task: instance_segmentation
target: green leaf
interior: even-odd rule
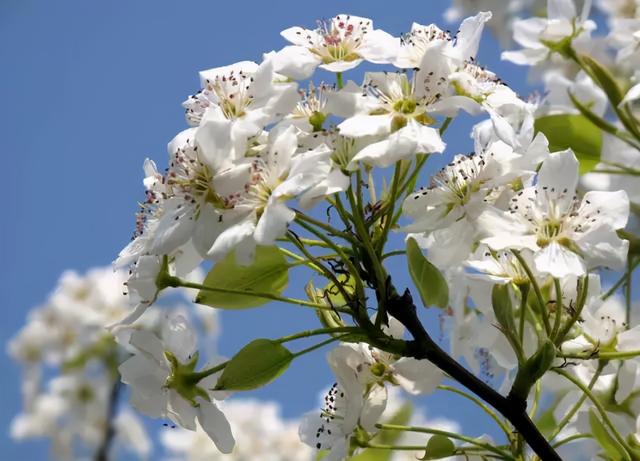
[[[548,140],[550,151],[557,151],[571,148],[580,162],[580,173],[584,174],[594,169],[596,165],[600,160],[600,156],[602,147],[602,132],[590,121],[584,115],[562,114],[539,117],[535,122],[535,131],[544,133]]]
[[[590,409],[589,416],[589,421],[592,434],[606,454],[605,459],[613,461],[624,460],[625,458],[623,449],[613,437],[608,432],[594,411]]]
[[[410,238],[407,242],[407,260],[411,277],[415,285],[418,290],[424,306],[436,306],[442,308],[448,307],[449,292],[448,285],[445,279],[439,270],[427,260],[414,239]]]
[[[257,339],[245,346],[231,359],[224,369],[216,385],[216,390],[249,390],[261,387],[273,381],[287,369],[294,357],[292,353],[278,342],[267,339]]]
[[[424,457],[420,458],[422,460],[431,460],[445,458],[451,456],[455,453],[455,445],[450,439],[442,435],[434,435],[428,440]]]
[[[236,261],[235,254],[231,253],[212,268],[202,284],[208,287],[246,291],[248,295],[240,294],[233,294],[204,290],[200,290],[194,302],[224,309],[242,309],[260,306],[269,302],[267,298],[251,295],[251,291],[278,295],[282,294],[288,283],[288,270],[289,266],[282,252],[276,247],[257,246],[254,262],[247,266],[239,265]]]
[[[588,66],[597,83],[603,90],[614,107],[617,107],[622,100],[624,96],[621,89],[610,72],[596,60],[588,56],[583,56],[582,58],[584,63]]]
[[[513,314],[513,308],[508,284],[495,284],[492,290],[492,307],[498,323],[506,334],[516,331]]]

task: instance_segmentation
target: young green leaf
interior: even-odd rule
[[[227,364],[216,385],[216,390],[252,390],[263,386],[273,381],[287,369],[294,357],[292,353],[278,342],[267,339],[257,339],[243,347]]]
[[[513,307],[509,290],[509,284],[495,284],[492,290],[492,305],[494,313],[499,324],[505,333],[515,332],[516,330],[513,313]]]
[[[418,459],[423,460],[432,460],[450,457],[455,453],[455,445],[450,439],[442,435],[434,435],[428,440],[424,457]]]
[[[608,432],[594,411],[590,409],[589,414],[589,421],[592,434],[600,446],[605,451],[606,459],[615,460],[621,460],[625,459],[624,450],[620,445]]]
[[[595,78],[598,85],[602,88],[613,105],[617,107],[623,99],[624,95],[621,89],[608,69],[607,69],[594,59],[588,56],[583,56],[582,58],[584,62],[588,67]]]
[[[407,258],[410,274],[415,285],[425,306],[436,306],[442,308],[448,307],[449,292],[448,285],[445,279],[439,270],[427,260],[414,239],[410,238],[407,242]]]
[[[535,122],[535,131],[544,133],[549,142],[549,148],[551,152],[571,148],[580,162],[580,173],[584,174],[594,169],[596,165],[600,160],[602,145],[602,132],[587,118],[583,115],[571,114],[558,114],[538,118]]]
[[[259,246],[256,250],[254,262],[246,266],[241,265],[236,262],[235,254],[231,253],[215,265],[208,274],[203,283],[206,287],[246,291],[248,294],[231,294],[201,289],[194,302],[224,309],[242,309],[260,306],[267,303],[269,299],[252,295],[251,291],[278,295],[282,294],[288,283],[288,270],[289,266],[282,252],[276,247],[269,247]]]

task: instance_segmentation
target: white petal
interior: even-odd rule
[[[169,389],[168,411],[168,415],[172,421],[184,428],[192,431],[196,430],[196,423],[195,421],[197,410],[193,405],[177,393],[174,389]]]
[[[358,115],[348,118],[338,125],[341,135],[351,137],[359,137],[373,135],[383,135],[389,133],[391,128],[391,116],[386,114],[382,115]]]
[[[252,212],[236,224],[230,227],[220,234],[207,254],[211,258],[214,260],[218,260],[222,258],[236,247],[252,237],[255,230],[255,212]]]
[[[303,80],[309,78],[314,72],[320,61],[317,56],[310,52],[307,48],[300,46],[286,46],[272,56],[275,71],[294,80]]]
[[[394,375],[395,378],[405,391],[415,395],[420,394],[428,394],[434,391],[444,377],[443,373],[434,365],[430,362],[426,360],[417,360],[413,358],[404,357],[393,363]]]
[[[163,338],[166,349],[170,351],[182,362],[189,361],[197,349],[197,336],[193,328],[187,319],[182,315],[179,314],[175,315],[171,315],[167,322],[163,322]]]
[[[620,105],[623,105],[637,100],[640,99],[640,82],[629,89],[620,103]]]
[[[552,275],[553,277],[562,278],[568,275],[582,276],[586,271],[585,264],[580,256],[563,246],[555,242],[551,242],[546,247],[535,253],[534,258],[535,266],[538,271]]]
[[[597,224],[606,224],[610,226],[614,229],[621,229],[625,227],[627,223],[629,215],[629,207],[630,207],[628,195],[624,190],[614,192],[598,191],[589,191],[584,195],[581,208],[579,213],[583,216],[589,213],[591,218],[597,219]]]
[[[282,237],[286,232],[288,225],[295,217],[295,212],[289,209],[284,202],[272,197],[266,207],[255,228],[255,232],[254,236],[257,243],[263,245],[273,245],[278,237]]]
[[[219,410],[215,404],[201,401],[198,411],[198,420],[200,424],[219,450],[225,454],[232,453],[235,443],[229,422],[223,413]]]
[[[550,205],[557,208],[557,212],[564,213],[573,201],[579,177],[579,163],[572,150],[567,150],[553,153],[543,162],[538,174],[538,181],[536,187],[537,193],[537,202],[548,212],[551,210],[545,208]]]
[[[387,391],[385,386],[374,385],[366,397],[360,418],[360,424],[365,431],[372,432],[376,430],[375,426],[379,421],[380,418],[386,407],[387,399]]]
[[[376,29],[368,32],[364,37],[363,43],[358,49],[358,54],[368,61],[374,63],[383,64],[392,62],[397,55],[400,45],[400,39],[393,36],[382,30]]]

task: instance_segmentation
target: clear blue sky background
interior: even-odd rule
[[[313,26],[315,19],[345,12],[372,18],[376,26],[396,35],[409,30],[412,21],[444,23],[441,15],[449,2],[323,1],[309,7],[298,1],[251,2],[128,0],[101,1],[83,0],[1,0],[0,5],[0,118],[2,178],[8,199],[0,220],[1,294],[3,320],[0,324],[0,340],[4,343],[23,323],[28,310],[45,299],[63,270],[71,268],[83,271],[93,266],[108,264],[131,236],[137,201],[143,196],[141,162],[148,155],[165,164],[167,142],[185,126],[180,102],[198,89],[197,71],[248,59],[259,60],[262,53],[285,45],[278,32],[292,25]],[[220,351],[229,355],[255,336],[275,337],[313,325],[313,314],[290,307],[275,306],[249,312],[225,312]],[[310,355],[295,363],[281,380],[256,393],[257,397],[281,401],[286,416],[295,416],[314,407],[317,393],[332,380],[327,369]],[[19,369],[1,353],[0,450],[1,459],[47,459],[47,446],[42,443],[13,444],[7,436],[10,420],[20,409]],[[423,402],[430,416],[449,416],[462,422],[464,429],[474,436],[489,430],[489,425],[461,399],[440,394]],[[486,33],[478,60],[493,69],[512,86],[526,94],[525,70],[500,62],[497,43]],[[458,152],[471,151],[470,120],[458,120],[447,133],[448,151],[438,164]],[[306,280],[294,277],[291,284],[300,288]],[[404,273],[404,267],[391,267],[392,273]],[[429,328],[438,331],[435,322]]]

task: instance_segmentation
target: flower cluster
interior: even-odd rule
[[[463,20],[454,34],[433,24],[414,24],[399,37],[375,28],[371,19],[345,14],[317,22],[317,28],[292,27],[281,32],[288,45],[262,55],[260,62],[245,61],[200,72],[200,90],[183,101],[188,127],[169,142],[166,170],[148,158],[144,163],[145,196],[137,216],[132,241],[119,253],[114,266],[130,268],[124,285],[134,310],[89,314],[91,325],[106,326],[130,355],[110,367],[131,390],[131,404],[145,414],[183,428],[164,438],[171,451],[191,459],[211,450],[248,459],[256,449],[263,460],[312,455],[330,461],[367,458],[374,450],[424,451],[424,458],[528,459],[527,443],[539,459],[560,460],[555,448],[593,435],[609,460],[640,458],[636,418],[640,404],[640,326],[633,326],[633,271],[640,261],[640,243],[629,215],[638,215],[640,131],[638,74],[640,20],[616,1],[600,1],[600,7],[609,13],[608,49],[598,46],[587,0],[578,7],[570,0],[548,0],[544,17],[509,20],[518,49],[502,53],[503,59],[530,67],[546,86],[545,95],[524,99],[477,59],[480,38],[493,13],[483,11]],[[203,366],[201,343],[188,313],[181,311],[162,316],[153,330],[136,323],[159,309],[150,308],[170,286],[195,290],[197,303],[213,308],[240,309],[274,301],[314,309],[321,327],[273,339],[256,338],[225,362],[211,354]],[[340,343],[326,355],[335,379],[319,410],[302,417],[298,435],[308,448],[289,448],[290,435],[234,447],[257,422],[251,414],[234,426],[224,413],[247,412],[223,401],[229,393],[259,388],[279,377],[294,359],[332,343]],[[505,443],[495,443],[485,435],[470,437],[430,427],[407,426],[409,417],[398,412],[389,424],[385,411],[400,391],[415,396],[441,390],[460,394],[488,413],[504,433]],[[74,318],[43,344],[38,332],[52,320],[33,320],[12,349],[26,361],[69,354],[67,339],[90,321]],[[430,156],[446,152],[445,133],[461,112],[480,118],[470,131],[474,153],[447,155],[445,167],[426,178],[423,169]],[[437,308],[448,352],[429,333],[419,317],[418,294],[425,308]],[[305,285],[307,300],[284,296],[290,273],[298,269],[314,279]],[[81,357],[110,340],[102,328],[82,334]],[[501,20],[539,5],[536,1],[519,1],[497,10]],[[404,274],[388,258],[404,255],[414,289],[400,289]],[[525,410],[531,400],[531,413],[550,400],[544,419],[532,424]],[[325,341],[291,352],[288,343],[326,335]],[[275,426],[280,423],[271,408],[254,409]],[[444,383],[448,378],[486,399],[485,404],[459,388]],[[418,434],[417,445],[405,445],[397,432]],[[206,277],[189,275],[204,263],[213,266]],[[449,17],[469,8],[470,2],[455,2]],[[556,425],[543,436],[538,426],[549,419]],[[606,292],[611,272],[625,272]],[[557,399],[541,399],[544,391],[554,392]],[[624,306],[615,293],[625,287]],[[52,392],[74,386],[62,382]],[[283,423],[278,427],[289,435],[291,428]],[[363,62],[369,71],[355,74]]]

